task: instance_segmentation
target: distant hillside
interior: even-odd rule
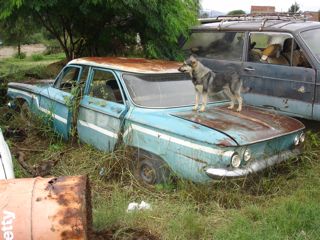
[[[210,18],[219,16],[224,15],[226,15],[226,13],[221,12],[213,10],[202,9],[199,13],[201,18],[206,18],[206,17]]]

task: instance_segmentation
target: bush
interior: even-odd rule
[[[63,52],[62,51],[61,47],[58,41],[54,40],[48,40],[44,43],[46,47],[46,50],[44,54],[47,55],[59,53]]]
[[[33,34],[23,43],[28,44],[34,44],[41,43],[45,42],[45,38],[43,33],[42,32],[38,32]]]
[[[40,61],[44,59],[44,56],[41,54],[35,54],[31,55],[32,62],[33,61]]]
[[[25,59],[26,57],[26,53],[21,52],[20,54],[16,53],[15,55],[14,53],[14,58],[19,59]]]

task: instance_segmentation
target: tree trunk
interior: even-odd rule
[[[22,43],[18,42],[18,55],[19,59],[21,55],[21,44]]]

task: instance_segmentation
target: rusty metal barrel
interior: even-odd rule
[[[84,239],[88,239],[90,228],[92,222],[91,213],[90,189],[87,177],[83,176],[71,176],[69,177],[45,178],[15,179],[0,181],[0,240],[29,240]]]

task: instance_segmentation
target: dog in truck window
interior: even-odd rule
[[[197,111],[199,106],[199,99],[201,94],[202,100],[202,104],[199,112],[205,112],[208,99],[208,94],[210,95],[215,94],[222,91],[231,101],[228,108],[233,109],[237,101],[238,103],[238,108],[235,110],[239,112],[242,110],[242,103],[243,101],[241,95],[242,86],[242,82],[239,75],[236,71],[229,69],[225,72],[220,73],[214,72],[210,69],[206,67],[198,60],[194,56],[190,56],[183,64],[182,66],[177,69],[181,72],[189,73],[192,79],[195,89],[196,94],[195,101],[195,105],[193,110]]]

